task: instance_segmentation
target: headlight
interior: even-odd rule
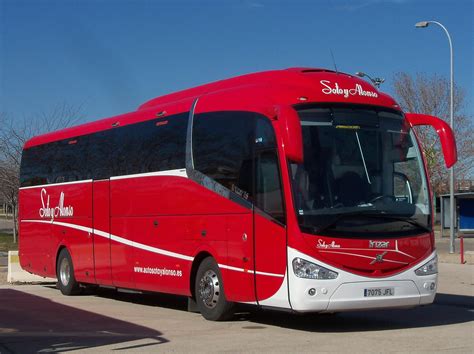
[[[419,268],[415,270],[415,274],[419,276],[435,274],[438,273],[438,269],[437,254],[434,258],[429,261]]]
[[[298,277],[302,278],[315,279],[335,279],[339,274],[326,268],[305,260],[300,258],[295,258],[292,263],[293,267],[294,274]]]

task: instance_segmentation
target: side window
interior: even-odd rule
[[[90,154],[91,167],[90,171],[94,179],[102,179],[116,176],[185,168],[186,133],[187,129],[188,113],[181,114],[134,124],[101,132],[91,135]]]
[[[186,132],[187,128],[188,114],[184,113],[182,114],[135,124],[112,130],[114,135],[113,139],[115,152],[111,155],[116,157],[116,164],[113,168],[114,175],[125,175],[168,170],[181,168],[185,167]]]
[[[42,157],[44,152],[43,150],[43,146],[38,146],[36,147],[32,147],[28,149],[23,151],[22,155],[20,173],[20,186],[25,187],[44,184],[48,184],[48,180],[47,169],[48,167]]]
[[[272,126],[268,120],[258,119],[256,131],[255,168],[255,176],[254,201],[256,206],[283,224],[285,224],[285,214],[282,193],[279,164],[274,133]]]
[[[87,163],[87,157],[86,153],[89,139],[87,135],[74,138],[68,139],[48,144],[47,146],[50,146],[52,155],[48,159],[51,166],[51,170],[50,183],[58,183],[74,181],[85,179],[85,170]]]
[[[206,175],[245,199],[249,199],[252,185],[252,147],[255,141],[254,130],[255,115],[250,112],[212,112],[196,115],[193,125],[193,156],[195,169]]]
[[[185,160],[186,140],[188,117],[188,113],[184,113],[176,116],[164,118],[146,122],[139,127],[139,146],[140,164],[139,168],[141,172],[148,172],[161,171],[185,168]]]
[[[115,155],[115,130],[111,129],[93,134],[89,137],[89,145],[86,154],[88,161],[86,165],[86,177],[96,180],[106,179],[116,174],[118,171]]]

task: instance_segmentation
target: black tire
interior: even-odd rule
[[[195,282],[195,295],[197,306],[200,312],[205,319],[213,321],[223,321],[229,319],[233,314],[234,303],[227,301],[225,295],[221,272],[220,271],[218,265],[212,257],[208,257],[203,260],[200,265],[197,272]]]
[[[64,247],[59,254],[57,261],[56,273],[58,282],[57,281],[57,286],[63,295],[76,295],[80,293],[81,289],[78,283],[75,278],[73,265],[71,257],[68,251]]]

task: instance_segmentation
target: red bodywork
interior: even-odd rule
[[[81,282],[189,295],[193,286],[192,277],[200,260],[209,255],[215,258],[221,268],[227,296],[230,301],[254,302],[269,298],[280,288],[287,270],[287,245],[333,266],[368,277],[382,277],[402,271],[430,254],[434,250],[433,236],[429,234],[390,240],[390,251],[386,258],[395,262],[370,263],[376,249],[368,249],[368,240],[334,239],[301,233],[297,223],[288,173],[287,155],[298,159],[298,152],[291,147],[291,137],[287,132],[292,122],[285,119],[284,110],[294,105],[309,102],[332,102],[371,105],[399,109],[395,101],[358,77],[321,69],[296,68],[251,74],[209,84],[150,100],[134,112],[35,137],[25,144],[25,149],[50,142],[75,137],[156,118],[156,114],[171,115],[189,111],[195,98],[199,98],[195,113],[236,110],[259,112],[271,120],[277,137],[287,222],[284,227],[205,188],[188,178],[179,176],[154,176],[79,182],[22,188],[20,192],[20,259],[22,267],[30,272],[45,276],[56,276],[56,258],[61,248],[66,247],[72,256],[76,279]],[[47,209],[47,198],[50,207],[73,207],[73,216],[41,217],[41,210]],[[359,86],[362,92],[373,92],[377,95],[351,94]],[[352,252],[369,258],[352,257]],[[331,245],[335,240],[339,247],[321,246]]]

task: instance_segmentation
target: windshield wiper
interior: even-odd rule
[[[337,214],[331,219],[326,223],[316,228],[316,232],[320,232],[323,231],[332,226],[342,219],[348,216],[367,215],[367,213],[370,213],[370,215],[377,215],[379,214],[374,214],[374,210],[368,210],[362,211],[364,210],[361,210],[357,211],[349,212],[338,214]]]
[[[423,224],[412,218],[407,218],[399,216],[394,215],[380,214],[375,214],[373,215],[369,215],[369,217],[378,217],[387,219],[395,221],[400,221],[405,222],[411,225],[419,228],[425,230],[423,231],[431,232],[431,229],[427,226]]]
[[[362,160],[363,164],[367,179],[368,183],[371,184],[371,181],[368,172],[365,160],[364,155],[359,138],[357,131],[355,133],[358,145]]]
[[[388,220],[405,222],[411,225],[419,228],[425,230],[423,231],[431,232],[431,229],[425,225],[412,218],[408,218],[400,216],[392,215],[385,213],[387,212],[381,211],[377,212],[373,210],[360,210],[360,211],[338,214],[327,223],[319,227],[317,227],[315,231],[319,233],[333,226],[339,221],[344,218],[348,216],[358,216],[358,215],[371,218],[377,218],[388,219]]]

